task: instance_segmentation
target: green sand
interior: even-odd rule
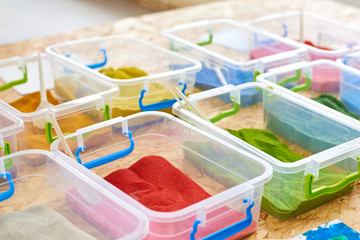
[[[343,103],[335,97],[331,95],[327,94],[321,94],[321,95],[315,98],[310,98],[313,100],[320,103],[337,111],[342,113],[355,119],[360,120],[360,117],[359,117],[355,114],[347,109]]]
[[[294,162],[303,158],[302,156],[291,151],[287,145],[279,140],[276,135],[271,132],[265,130],[257,129],[244,129],[238,130],[224,129],[233,135],[257,148],[279,160],[283,162]]]
[[[273,177],[270,182],[265,185],[262,204],[262,208],[277,217],[282,219],[292,217],[300,213],[308,210],[342,194],[352,189],[352,186],[348,186],[335,194],[325,195],[315,199],[310,200],[305,197],[304,188],[300,188],[305,180],[304,172],[302,171],[297,173],[287,174],[275,171]],[[291,151],[286,144],[282,143],[274,134],[266,130],[250,129],[243,129],[238,131],[226,129],[232,134],[255,146],[278,159],[281,160],[277,154],[279,151],[281,158],[288,162],[295,162],[303,157]],[[185,158],[193,165],[207,174],[215,176],[216,180],[228,187],[232,187],[243,182],[234,176],[223,171],[218,167],[209,164],[200,157],[184,148]],[[326,168],[319,170],[319,179],[313,182],[313,189],[332,183],[336,183],[350,173],[334,172]],[[196,152],[211,151],[211,155],[215,157],[219,155],[213,145],[209,142],[185,142],[184,146],[189,148]],[[227,168],[237,172],[245,172],[246,168],[242,165],[229,164],[228,161],[219,158],[218,163]],[[249,167],[254,169],[254,166]]]

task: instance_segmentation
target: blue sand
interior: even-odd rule
[[[360,239],[360,234],[355,231],[343,223],[341,221],[340,223],[329,225],[325,224],[325,226],[324,227],[320,226],[316,229],[314,230],[310,230],[302,235],[307,237],[305,238],[308,240],[350,240]]]
[[[203,62],[202,66],[202,70],[196,73],[196,81],[195,86],[202,90],[206,90],[218,87],[223,86],[219,79],[214,70],[206,67]],[[255,74],[251,71],[244,71],[237,69],[229,68],[221,69],[221,70],[228,84],[238,85],[247,82],[252,82]],[[170,69],[174,70],[181,69],[191,66],[189,65],[183,65],[171,64]]]
[[[359,116],[360,116],[360,78],[358,75],[344,71],[342,71],[342,74],[343,80],[341,83],[341,100],[343,103],[348,109],[350,111],[354,113]]]
[[[202,90],[207,90],[223,86],[218,77],[215,71],[204,66],[204,63],[202,70],[196,74],[196,78],[195,87],[196,87]],[[226,79],[228,84],[237,85],[247,82],[252,82],[255,74],[251,71],[246,71],[238,70],[230,68],[225,69],[221,70],[223,74]],[[252,105],[260,101],[261,95],[258,90],[252,89],[246,89],[241,91],[241,106],[243,107]],[[189,65],[179,65],[173,64],[175,65],[170,65],[170,69],[175,70],[191,66]],[[226,102],[230,102],[230,99],[226,99],[222,96],[219,96],[219,100],[220,99]]]

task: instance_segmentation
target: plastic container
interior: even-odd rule
[[[0,216],[15,211],[20,211],[39,204],[44,204],[61,214],[77,228],[81,230],[96,239],[141,239],[147,235],[149,224],[144,215],[120,199],[115,199],[111,193],[106,191],[101,187],[81,173],[70,167],[59,157],[49,152],[41,150],[24,150],[7,156],[1,157],[0,162],[3,168],[3,161],[12,160],[17,170],[13,173],[5,172],[6,178],[5,180],[3,170],[0,176]],[[24,225],[19,227],[16,232],[10,232],[22,239],[22,234],[26,234]],[[29,159],[39,159],[40,158],[46,163],[35,167],[36,161],[29,165]],[[14,223],[6,222],[7,226],[14,230]],[[48,225],[40,222],[33,222],[41,226]],[[56,224],[55,219],[47,215],[49,220],[51,219]],[[2,229],[1,234],[6,234],[6,229]],[[2,226],[4,227],[4,217]],[[55,227],[48,224],[49,227]],[[61,227],[65,227],[64,223]],[[54,238],[59,239],[55,235]],[[32,237],[28,235],[25,237]]]
[[[355,28],[340,22],[334,21],[333,20],[305,12],[295,11],[294,12],[290,12],[271,15],[258,18],[252,21],[248,22],[249,25],[262,30],[279,35],[292,41],[303,41],[305,46],[308,48],[309,56],[311,61],[321,59],[335,60],[344,56],[349,53],[360,49],[360,28]],[[335,69],[326,73],[327,77],[332,76],[337,79],[340,79],[340,72]],[[315,75],[312,80],[315,84],[317,81],[319,85],[323,84],[321,75]],[[325,69],[316,69],[315,67],[314,72],[323,72]],[[335,83],[335,85],[339,85],[339,83]]]
[[[280,219],[286,219],[292,217],[352,190],[354,185],[354,181],[360,178],[360,165],[358,160],[360,156],[360,122],[352,119],[343,118],[322,107],[318,107],[293,96],[279,86],[256,82],[234,86],[230,85],[196,94],[191,95],[189,99],[209,121],[203,119],[190,112],[179,107],[179,104],[174,104],[173,110],[176,115],[215,136],[219,136],[230,144],[248,151],[264,159],[272,165],[274,171],[272,180],[265,185],[262,203],[262,208]],[[278,152],[270,155],[233,135],[224,129],[240,130],[246,128],[264,129],[270,131],[280,138],[294,152],[304,157],[296,162],[283,162],[278,159]],[[247,93],[257,91],[256,98],[254,94],[250,97]],[[291,161],[287,157],[284,161]]]
[[[171,106],[176,101],[168,89],[177,87],[187,94],[192,93],[195,81],[195,73],[201,69],[200,63],[137,39],[125,36],[109,36],[105,37],[68,42],[51,46],[46,49],[47,53],[69,63],[71,63],[78,68],[88,72],[104,82],[110,82],[116,84],[120,90],[120,94],[112,99],[113,111],[113,116],[126,116],[140,111],[159,110],[163,109],[171,113]],[[111,67],[116,68],[131,67],[135,67],[146,72],[148,76],[137,77],[132,79],[117,79],[109,77],[99,72],[102,69],[107,69]]]
[[[219,19],[217,20],[196,22],[184,25],[177,26],[172,29],[164,31],[163,35],[169,39],[171,50],[184,54],[202,62],[203,66],[202,70],[196,76],[197,81],[195,86],[203,90],[219,87],[228,84],[238,85],[242,83],[254,81],[254,73],[263,72],[271,68],[296,62],[300,59],[305,59],[307,56],[306,50],[301,44],[281,38],[273,34],[267,34],[263,32],[229,19]]]
[[[357,49],[360,49],[360,29],[348,25],[334,20],[305,12],[293,11],[294,12],[289,12],[270,15],[258,18],[247,23],[251,26],[268,32],[276,34],[293,41],[302,41],[309,44],[303,44],[308,48],[309,54],[311,60],[324,59],[335,60]]]
[[[342,57],[342,58],[337,59],[337,63],[338,62],[344,65],[349,66],[356,69],[360,70],[360,52],[354,52],[347,55]]]
[[[24,122],[24,131],[21,132],[18,140],[18,150],[31,149],[41,149],[50,150],[50,144],[56,137],[49,116],[50,111],[53,111],[56,118],[63,133],[75,132],[76,129],[90,125],[110,118],[111,97],[118,94],[118,89],[115,85],[108,83],[104,83],[93,76],[80,69],[76,69],[68,63],[64,61],[47,57],[43,54],[39,56],[34,54],[29,56],[8,58],[0,61],[0,79],[2,82],[0,85],[0,105],[19,118]],[[41,96],[48,96],[44,99],[45,105],[41,103],[41,109],[35,105],[36,101],[40,102]],[[50,91],[52,96],[57,100],[51,100],[50,96],[45,94],[45,90]],[[33,105],[37,108],[28,109],[22,108]],[[27,100],[22,99],[24,96],[32,96]],[[49,104],[49,101],[53,103],[58,105]]]
[[[113,193],[118,198],[123,199],[146,215],[150,222],[150,232],[146,239],[224,239],[230,236],[237,239],[255,231],[258,222],[263,185],[270,180],[272,173],[270,165],[244,151],[237,149],[214,137],[168,114],[160,112],[142,112],[124,118],[120,117],[79,130],[75,133],[65,137],[71,149],[78,157],[80,164],[65,155],[61,144],[58,140],[52,144],[51,148],[54,153],[60,155],[72,166]],[[101,178],[106,176],[115,170],[127,168],[141,158],[150,155],[157,155],[163,157],[176,168],[195,182],[212,196],[179,210],[167,212],[163,212],[152,210]]]
[[[299,98],[298,94],[303,95],[302,99],[310,104],[315,104],[319,106],[326,106],[322,104],[312,101],[311,98],[320,98],[324,96],[324,94],[332,96],[341,101],[340,103],[335,103],[327,97],[327,101],[321,100],[323,103],[330,107],[337,107],[341,103],[351,112],[346,115],[355,119],[360,120],[360,71],[340,63],[328,60],[317,60],[315,61],[306,63],[304,62],[294,64],[274,69],[267,73],[258,76],[256,81],[265,82],[269,81],[285,87],[293,91],[289,93]],[[332,109],[328,109],[338,115],[340,113]],[[339,74],[334,74],[336,72]]]
[[[20,119],[15,116],[5,109],[1,107],[0,108],[0,156],[7,155],[13,152],[17,152],[17,140],[19,136],[19,134],[23,129],[24,128],[23,123]]]

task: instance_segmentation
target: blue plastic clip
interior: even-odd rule
[[[147,105],[143,105],[142,100],[143,102],[144,95],[146,91],[144,88],[141,92],[139,100],[139,106],[142,111],[154,111],[163,109],[171,107],[176,101],[175,99],[167,100],[160,102],[152,104]],[[183,85],[182,93],[185,95],[185,91],[187,87],[187,84],[182,82],[180,82],[179,85]],[[181,101],[181,98],[180,99]]]
[[[130,154],[134,149],[134,142],[131,131],[129,131],[124,135],[128,135],[130,142],[130,147],[126,149],[108,155],[94,160],[83,164],[79,155],[80,151],[86,150],[85,149],[85,147],[80,147],[76,149],[75,154],[76,157],[78,162],[89,169],[91,169],[108,163],[118,159],[126,156]]]
[[[6,176],[6,177],[8,180],[10,187],[10,189],[5,192],[1,193],[0,194],[0,202],[4,201],[12,197],[15,191],[15,189],[13,181],[10,173],[9,172],[5,172]],[[4,174],[0,174],[0,177],[4,178]]]
[[[251,210],[254,206],[254,202],[252,200],[246,210],[246,214],[247,214],[246,218],[234,224],[214,233],[204,238],[201,239],[203,240],[220,240],[228,238],[236,234],[250,226],[252,221],[253,217]],[[198,225],[202,222],[200,220],[196,220],[193,225],[193,230],[190,234],[190,240],[195,240],[195,235],[197,231],[197,229]],[[249,200],[244,198],[243,202],[246,203],[251,201]]]
[[[88,67],[92,69],[100,68],[101,67],[105,65],[106,65],[106,64],[108,60],[107,53],[106,54],[106,49],[101,48],[100,50],[99,48],[100,52],[102,52],[104,56],[104,61],[102,62],[86,65]],[[65,56],[69,58],[70,56],[71,58],[71,54],[66,54]],[[66,71],[70,71],[68,70],[66,69]]]

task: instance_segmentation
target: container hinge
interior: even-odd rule
[[[311,160],[306,164],[305,171],[305,176],[309,174],[312,174],[313,175],[315,179],[317,179],[319,174],[319,162],[315,160]]]

